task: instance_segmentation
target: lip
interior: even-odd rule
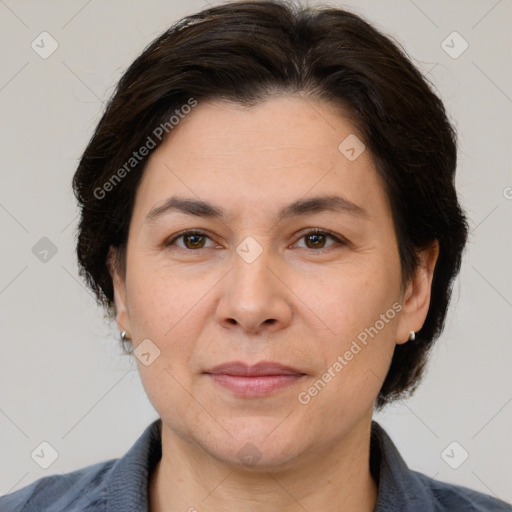
[[[243,362],[234,361],[218,365],[207,371],[204,373],[213,374],[222,374],[226,375],[250,377],[261,376],[285,375],[302,374],[304,373],[292,367],[273,362],[263,361],[253,365],[249,365]]]
[[[245,363],[236,361],[221,364],[205,372],[214,382],[227,389],[239,396],[246,397],[259,397],[267,395],[291,385],[301,379],[305,374],[297,369],[277,363],[264,361],[251,366]]]

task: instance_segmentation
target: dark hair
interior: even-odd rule
[[[458,203],[455,188],[456,150],[455,134],[441,101],[399,47],[357,15],[335,7],[306,8],[283,1],[242,1],[218,5],[182,19],[149,45],[123,75],[82,157],[73,179],[73,187],[81,209],[76,250],[81,274],[109,315],[115,314],[112,280],[106,263],[110,246],[116,249],[120,271],[124,272],[126,244],[136,191],[149,155],[132,153],[145,145],[157,147],[165,137],[157,138],[155,132],[159,126],[161,134],[172,130],[171,116],[180,114],[182,106],[210,99],[225,99],[250,107],[274,93],[297,94],[328,101],[347,112],[371,153],[385,185],[393,215],[404,283],[420,264],[416,252],[438,240],[440,251],[433,278],[430,306],[426,320],[415,341],[396,346],[390,368],[377,399],[377,407],[412,392],[419,382],[430,348],[442,331],[454,280],[459,270],[467,233],[466,219]]]

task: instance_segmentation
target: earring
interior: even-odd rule
[[[414,341],[416,336],[415,335],[415,331],[410,331],[409,339],[410,341]]]
[[[130,339],[127,335],[126,331],[125,330],[121,332],[120,335],[122,342],[126,342],[131,340]]]

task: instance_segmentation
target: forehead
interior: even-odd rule
[[[252,210],[253,214],[278,209],[298,198],[338,193],[367,210],[373,216],[387,209],[387,199],[370,153],[365,147],[353,124],[329,103],[299,97],[280,96],[270,98],[250,108],[222,100],[200,102],[190,113],[182,118],[159,148],[150,157],[137,193],[136,208],[146,215],[150,209],[172,195],[193,197],[219,205],[231,213],[242,214],[243,210]]]

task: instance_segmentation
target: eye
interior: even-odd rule
[[[312,230],[304,234],[300,238],[300,240],[305,239],[305,247],[302,248],[313,249],[326,249],[333,246],[337,244],[341,245],[345,245],[345,242],[339,239],[339,238],[328,232],[323,230],[318,229],[316,230]],[[327,246],[324,245],[328,239],[335,241]]]
[[[216,245],[210,237],[204,232],[196,230],[189,230],[177,234],[164,244],[167,246],[176,246],[185,250],[195,250],[208,248],[206,244],[208,240],[213,243],[209,247],[213,247]],[[302,235],[299,240],[305,240],[305,245],[298,247],[309,249],[320,250],[329,248],[335,245],[346,245],[345,241],[326,231],[319,229],[314,229]],[[326,242],[330,239],[332,243],[326,246]]]
[[[201,249],[205,248],[206,241],[209,240],[213,242],[209,236],[204,233],[200,231],[187,231],[179,233],[175,236],[164,245],[169,246],[176,245],[179,247],[186,250],[194,250]],[[182,240],[183,245],[176,243],[178,240]]]

